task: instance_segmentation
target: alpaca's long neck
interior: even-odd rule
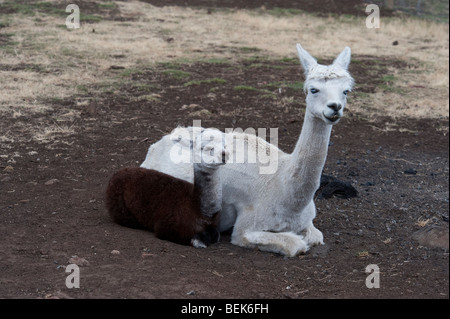
[[[211,217],[217,213],[221,210],[222,200],[222,187],[219,176],[218,169],[205,168],[201,164],[195,163],[194,166],[194,194],[199,200],[200,210],[202,214],[207,217]]]
[[[287,177],[293,182],[289,185],[294,197],[298,200],[303,201],[308,201],[312,199],[320,183],[320,178],[326,159],[332,126],[327,124],[307,111],[305,115],[304,121],[300,136],[292,154],[288,172],[292,175]]]

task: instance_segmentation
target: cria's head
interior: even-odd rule
[[[217,168],[220,166],[225,164],[227,159],[229,155],[225,143],[225,137],[224,133],[216,129],[204,129],[201,134],[198,134],[194,141],[193,147],[194,157],[194,163],[201,163],[202,166],[208,168]]]
[[[318,64],[316,59],[309,54],[306,50],[302,48],[300,44],[297,44],[298,55],[305,74],[304,89],[307,95],[306,101],[307,105],[307,112],[309,112],[314,116],[321,119],[327,124],[336,124],[343,115],[343,111],[347,101],[347,95],[352,89],[354,81],[348,71],[348,67],[351,59],[351,50],[348,46],[339,54],[332,64],[327,66]]]

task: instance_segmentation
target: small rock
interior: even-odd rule
[[[14,170],[15,169],[11,166],[9,165],[5,167],[3,171],[7,173],[12,173]]]
[[[410,168],[406,170],[405,169],[404,174],[415,175],[417,174],[417,171],[411,168]]]
[[[97,111],[97,108],[95,103],[91,103],[86,105],[85,105],[82,111],[81,112],[82,115],[93,116],[91,115],[96,115]]]
[[[79,257],[75,255],[76,256],[72,256],[68,261],[69,264],[75,264],[79,266],[89,266],[90,263],[84,258]]]
[[[350,176],[354,176],[352,177],[359,176],[359,173],[357,171],[351,170],[350,170],[348,174]]]
[[[373,181],[369,181],[363,184],[363,183],[359,184],[362,186],[375,186],[375,182]]]
[[[190,109],[200,108],[202,107],[198,104],[191,104],[187,105],[183,105],[181,108],[181,110]]]
[[[117,250],[113,250],[109,253],[111,253],[111,255],[120,255],[120,251]]]
[[[392,44],[393,46],[397,46],[399,43],[396,39]]]
[[[58,291],[59,292],[47,294],[45,295],[44,299],[73,299],[73,298],[62,292]]]
[[[57,179],[51,179],[47,181],[43,184],[48,185],[52,185],[60,181]]]
[[[187,293],[185,294],[190,295],[195,295],[195,291],[193,290],[192,290]]]
[[[421,229],[413,234],[412,238],[417,241],[420,245],[428,247],[449,249],[449,227],[439,226],[435,225],[431,225]]]

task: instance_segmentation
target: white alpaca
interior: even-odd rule
[[[325,163],[332,126],[342,117],[347,95],[353,85],[353,80],[348,71],[352,51],[347,46],[330,66],[321,65],[297,43],[297,50],[306,78],[304,88],[307,93],[305,118],[301,133],[294,150],[291,154],[287,154],[261,139],[242,133],[232,133],[232,138],[244,140],[249,152],[256,149],[278,153],[278,171],[273,175],[260,175],[259,164],[246,162],[242,164],[231,163],[219,169],[223,190],[220,230],[223,231],[234,226],[231,242],[236,245],[251,248],[257,247],[261,250],[278,253],[291,257],[305,252],[312,246],[323,243],[323,234],[312,224],[317,212],[312,198],[320,183],[320,177]],[[168,155],[174,144],[173,138],[183,129],[178,127],[170,136],[166,136],[151,146],[142,167],[151,168],[191,181],[193,173],[192,164],[173,164]],[[180,143],[189,144],[191,140],[182,138]]]

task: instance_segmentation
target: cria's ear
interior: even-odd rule
[[[339,54],[337,58],[334,60],[333,65],[344,69],[347,70],[350,63],[351,57],[351,51],[350,47],[345,47],[343,51]]]
[[[317,60],[313,57],[304,49],[302,47],[299,43],[296,46],[297,49],[300,62],[304,70],[305,76],[307,76],[310,70],[313,66],[317,64]]]

